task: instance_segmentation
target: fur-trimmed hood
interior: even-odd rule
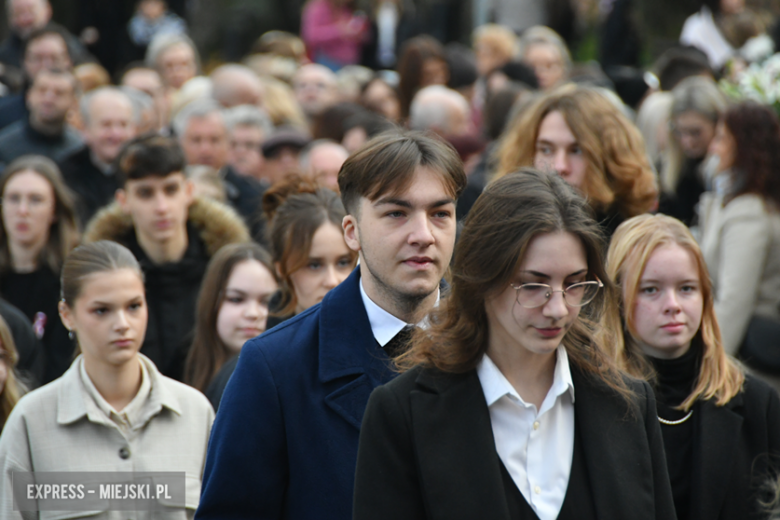
[[[250,242],[250,235],[243,221],[233,209],[227,205],[204,198],[196,197],[190,207],[188,214],[188,222],[196,228],[205,245],[209,257],[213,256],[220,248],[228,244],[246,242]],[[97,213],[87,226],[83,239],[84,243],[88,243],[103,240],[110,240],[125,244],[128,236],[133,228],[132,218],[123,212],[117,203],[113,202]]]

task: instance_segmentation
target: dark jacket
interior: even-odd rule
[[[6,301],[0,298],[0,315],[8,325],[15,344],[18,355],[18,360],[16,368],[18,374],[26,385],[31,389],[36,388],[43,380],[45,356],[39,341],[34,334],[32,325],[25,315],[18,309]]]
[[[181,341],[194,327],[196,302],[202,279],[209,260],[223,245],[249,241],[248,232],[238,216],[228,206],[205,199],[195,199],[189,210],[189,217],[187,223],[189,242],[184,257],[179,262],[160,265],[154,264],[138,244],[130,216],[124,214],[115,202],[98,213],[88,226],[83,240],[87,243],[105,239],[117,241],[130,249],[138,259],[145,276],[145,284],[149,318],[144,342],[141,352],[151,359],[164,375],[181,380],[188,347],[181,349]]]
[[[29,111],[26,105],[26,90],[20,93],[9,95],[0,99],[0,130],[3,130],[12,124],[21,121],[26,121],[29,116]]]
[[[21,156],[29,154],[43,155],[53,160],[58,161],[80,147],[83,142],[77,131],[65,124],[63,132],[57,136],[46,135],[36,130],[29,124],[29,120],[23,120],[12,124],[0,132],[0,167],[4,168],[8,163]]]
[[[777,471],[780,467],[780,400],[776,391],[760,380],[751,376],[746,376],[744,390],[723,407],[716,406],[712,400],[697,402],[694,407],[695,432],[690,520],[702,520],[761,519],[767,516],[758,503],[759,498],[767,499],[762,493],[762,486],[776,479]]]
[[[83,226],[103,207],[113,202],[115,193],[120,187],[112,168],[106,173],[96,166],[92,160],[90,149],[86,145],[60,160],[59,165],[64,179],[69,188],[77,195],[77,208]]]
[[[264,222],[262,218],[262,197],[268,186],[251,177],[239,175],[232,167],[226,166],[221,171],[228,202],[243,218],[254,240],[261,244],[265,243],[264,228]]]
[[[355,481],[354,520],[443,519],[509,520],[510,516],[491,425],[489,410],[475,369],[463,374],[447,374],[434,369],[415,368],[373,392],[363,422]],[[637,407],[631,414],[625,401],[613,391],[593,381],[572,366],[572,378],[575,389],[575,421],[580,437],[597,517],[601,520],[674,520],[675,514],[653,394],[648,384],[631,381]]]
[[[225,390],[212,431],[203,479],[201,500],[195,518],[332,519],[349,519],[351,515],[355,465],[361,421],[371,390],[395,377],[389,359],[376,342],[359,291],[360,274],[357,268],[346,280],[327,294],[322,302],[253,339],[242,348],[236,369]]]

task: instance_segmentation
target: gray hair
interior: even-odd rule
[[[155,106],[153,98],[145,92],[129,86],[119,86],[120,90],[128,96],[133,104],[136,120],[137,122],[141,120],[141,116],[145,110],[154,110]]]
[[[572,58],[564,40],[558,33],[546,26],[537,25],[529,28],[524,31],[519,42],[519,56],[523,57],[529,48],[534,45],[541,44],[551,45],[556,48],[560,53],[566,72],[570,71],[572,66]]]
[[[436,127],[444,130],[448,129],[451,123],[451,110],[456,106],[468,115],[469,105],[465,98],[458,92],[441,85],[432,85],[419,90],[412,100],[409,119],[409,128],[413,130],[426,130]]]
[[[240,105],[238,106],[224,110],[225,122],[227,128],[230,132],[237,126],[248,126],[257,128],[261,130],[265,136],[270,136],[274,129],[274,125],[265,111],[253,105]]]
[[[191,102],[181,109],[172,121],[172,126],[175,133],[179,138],[183,137],[184,133],[192,118],[203,118],[215,112],[219,114],[224,119],[224,114],[221,106],[214,100],[210,98],[201,98]]]
[[[161,33],[154,37],[148,46],[144,61],[148,67],[158,71],[158,60],[163,53],[172,47],[179,44],[184,44],[188,46],[192,49],[195,60],[197,70],[200,71],[201,67],[200,58],[197,48],[192,40],[186,34],[168,33]]]
[[[79,101],[79,109],[81,117],[85,126],[89,126],[91,117],[90,110],[92,100],[98,96],[111,93],[125,98],[131,106],[133,121],[137,124],[141,119],[141,109],[134,100],[132,95],[127,91],[128,89],[123,87],[105,86],[90,91],[84,94]],[[147,97],[145,93],[139,92]]]
[[[671,118],[676,117],[688,111],[693,111],[709,119],[716,123],[727,107],[727,102],[717,85],[712,79],[701,76],[692,76],[681,81],[672,91]]]

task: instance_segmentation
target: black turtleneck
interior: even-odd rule
[[[697,427],[696,405],[692,416],[681,424],[669,425],[661,423],[661,427],[669,473],[678,520],[686,520],[690,515],[690,504],[694,439]],[[657,397],[659,418],[674,421],[684,418],[689,413],[676,409],[690,394],[698,377],[700,361],[700,349],[692,346],[687,353],[677,359],[665,359],[649,358],[657,373],[657,378],[654,388]]]

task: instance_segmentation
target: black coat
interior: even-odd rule
[[[766,517],[758,503],[761,487],[772,479],[773,467],[778,469],[780,462],[780,399],[774,389],[754,377],[747,376],[743,391],[722,407],[717,407],[712,400],[695,403],[694,410],[697,436],[694,443],[691,507],[690,520],[706,520],[757,519]]]
[[[376,389],[371,395],[362,424],[357,466],[353,516],[354,520],[475,519],[486,520],[510,518],[488,409],[476,370],[461,374],[447,374],[432,369],[424,370],[417,368]],[[572,378],[575,389],[575,419],[580,435],[597,517],[601,520],[675,520],[675,513],[653,393],[647,383],[631,382],[638,410],[629,413],[626,402],[612,391],[596,385],[572,366]]]
[[[81,223],[84,227],[99,209],[113,202],[115,193],[120,187],[116,177],[113,172],[105,173],[98,168],[92,161],[90,150],[86,145],[63,159],[58,163],[67,186],[77,195],[77,207]]]
[[[18,355],[18,361],[16,367],[17,373],[29,388],[35,388],[43,382],[45,355],[41,345],[33,331],[32,325],[23,312],[6,301],[0,298],[0,315],[8,325],[15,344]]]

